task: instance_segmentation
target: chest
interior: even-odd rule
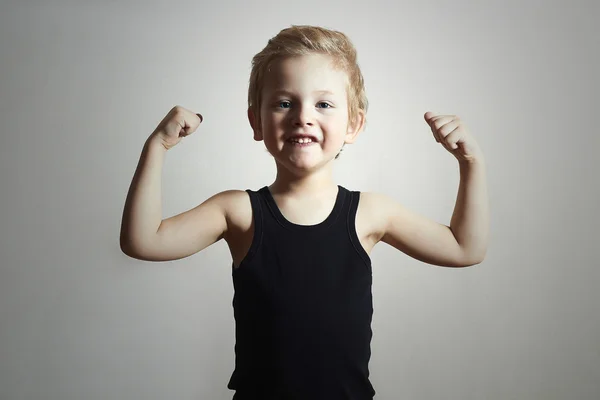
[[[254,235],[254,224],[251,204],[247,194],[243,192],[229,214],[228,231],[224,238],[228,245],[232,258],[234,268],[238,267],[250,249]],[[383,235],[383,223],[370,212],[374,207],[373,200],[367,193],[361,193],[354,223],[359,241],[366,253],[370,255],[373,248],[380,240]],[[283,205],[278,209],[286,219],[294,224],[305,225],[314,225],[324,221],[332,210],[332,205],[323,204],[317,207]]]

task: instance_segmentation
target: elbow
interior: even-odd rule
[[[141,259],[139,251],[136,251],[136,247],[133,242],[129,239],[121,235],[120,240],[120,248],[121,252],[129,257],[136,259]]]
[[[480,264],[483,260],[479,261],[472,261],[464,264],[459,267],[463,268],[468,267],[472,267]]]
[[[129,257],[137,259],[138,258],[132,250],[131,248],[125,245],[121,244],[120,249],[122,253]]]
[[[481,255],[480,255],[468,257],[464,259],[460,266],[463,267],[470,267],[478,265],[482,263],[485,259],[485,254]]]
[[[125,236],[121,235],[120,238],[120,248],[123,253],[129,256],[130,256],[131,250],[131,243]]]

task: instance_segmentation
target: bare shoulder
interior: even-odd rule
[[[405,207],[400,203],[390,196],[382,193],[374,192],[361,192],[361,198],[359,206],[366,218],[372,220],[380,235],[379,239],[384,240],[386,234],[390,232],[391,224],[403,226],[408,228],[407,224],[409,223],[410,219],[415,217],[415,214]]]
[[[244,190],[233,189],[222,192],[221,204],[224,212],[227,223],[227,231],[224,238],[227,240],[227,235],[232,233],[234,234],[241,231],[247,231],[251,226],[253,217],[252,213],[252,209],[248,193]]]
[[[372,238],[374,244],[381,240],[385,233],[387,217],[386,212],[382,208],[386,203],[386,196],[375,192],[366,192],[362,191],[361,190],[356,219],[357,219],[356,225],[358,230],[361,231],[363,236]],[[362,234],[359,231],[359,236]]]
[[[362,215],[361,219],[367,219],[372,222],[364,226],[370,226],[374,234],[378,241],[382,241],[392,245],[397,244],[399,240],[406,239],[406,236],[413,235],[423,228],[423,224],[431,226],[431,222],[426,220],[420,215],[408,209],[402,204],[390,196],[382,193],[374,192],[361,192],[361,198],[359,204],[359,211]]]
[[[229,190],[223,198],[223,208],[225,216],[227,228],[224,233],[223,238],[228,245],[231,253],[233,265],[237,268],[245,257],[252,243],[254,235],[254,219],[249,194],[244,190]]]

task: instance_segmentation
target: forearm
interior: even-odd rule
[[[465,258],[468,262],[478,263],[484,259],[487,249],[489,237],[489,205],[486,178],[486,169],[484,159],[480,158],[476,161],[459,163],[460,169],[460,181],[455,208],[451,220],[450,227],[457,241],[464,252]]]
[[[121,249],[125,252],[132,252],[148,243],[156,233],[162,221],[161,187],[162,171],[166,150],[163,146],[149,138],[145,144],[126,199],[122,220],[120,238]]]

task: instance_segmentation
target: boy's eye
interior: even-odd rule
[[[289,106],[287,107],[281,107],[283,108],[287,108],[290,106],[290,102],[288,101],[282,101],[278,102],[278,104],[280,107],[283,105]],[[320,102],[316,104],[323,105],[325,106],[321,108],[331,108],[331,105],[328,103],[324,102]]]

